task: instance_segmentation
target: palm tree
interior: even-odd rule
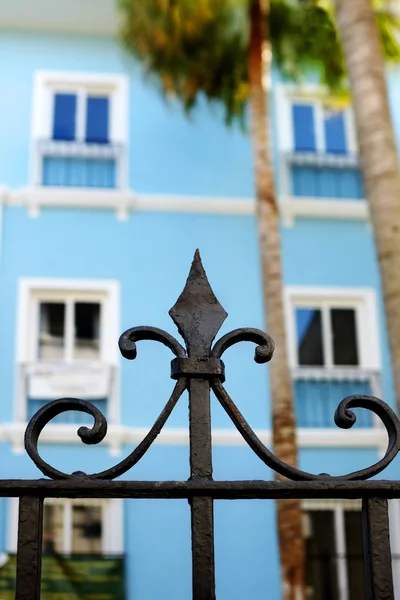
[[[398,58],[398,50],[396,42],[392,37],[390,28],[385,26],[385,21],[394,17],[390,13],[390,3],[386,1],[374,2],[378,7],[378,23],[386,34],[383,38],[379,34],[375,12],[370,0],[334,0],[338,30],[341,38],[346,59],[350,87],[355,113],[355,120],[360,152],[360,158],[373,228],[381,276],[394,382],[398,409],[400,413],[400,177],[397,150],[389,108],[385,76],[382,41],[387,52],[394,58]]]
[[[276,352],[270,367],[274,451],[284,461],[297,466],[296,422],[293,405],[293,393],[288,361],[284,314],[279,217],[272,166],[267,79],[271,66],[272,47],[277,65],[285,75],[296,77],[305,69],[317,69],[322,83],[326,83],[331,87],[339,86],[344,78],[344,62],[334,23],[328,10],[316,0],[120,0],[124,18],[122,34],[126,46],[142,63],[147,73],[160,83],[163,91],[179,99],[187,111],[192,110],[201,95],[225,107],[225,121],[229,124],[235,121],[245,124],[245,106],[249,104],[256,188],[258,224],[263,280],[263,294],[267,327],[276,344]],[[278,533],[281,563],[282,597],[286,600],[304,600],[304,549],[300,501],[277,501]]]

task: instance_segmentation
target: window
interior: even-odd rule
[[[43,520],[43,553],[48,554],[97,556],[119,554],[123,554],[123,499],[67,499],[47,498],[44,503]],[[17,546],[18,511],[18,499],[9,499],[8,537],[8,551],[12,553],[16,552]]]
[[[336,110],[325,108],[321,103],[315,102],[309,104],[304,102],[294,101],[292,105],[292,121],[294,141],[294,151],[314,153],[318,151],[330,154],[345,155],[350,153],[351,140],[350,119],[348,111],[340,110]]]
[[[301,366],[353,366],[359,366],[358,337],[355,308],[331,308],[326,304],[324,307],[295,307],[297,350],[297,363]]]
[[[68,187],[113,188],[126,186],[126,155],[128,124],[127,119],[127,84],[124,76],[99,74],[38,72],[35,79],[35,87],[33,113],[33,127],[31,176],[33,185]]]
[[[306,583],[309,600],[362,600],[366,597],[365,584],[364,561],[362,529],[361,506],[359,501],[313,501],[304,503],[305,511],[303,515],[304,531],[306,546]]]
[[[82,503],[82,501],[56,503],[46,500],[44,505],[43,528],[43,552],[47,554],[102,554],[102,549],[103,519],[102,514],[103,506],[99,503]]]
[[[42,300],[38,299],[39,323],[39,331],[37,347],[39,360],[100,360],[100,341],[101,333],[100,324],[101,302],[78,301],[72,296],[68,301],[62,302]]]
[[[62,397],[75,397],[90,400],[114,423],[119,421],[117,398],[117,390],[119,355],[116,341],[120,333],[119,318],[118,284],[110,281],[59,280],[22,279],[20,283],[17,335],[17,367],[18,371],[17,406],[18,419],[25,422],[47,402]],[[56,417],[53,422],[86,424],[91,418],[83,413],[70,411]]]
[[[334,415],[340,401],[349,395],[381,395],[380,382],[380,362],[376,300],[374,291],[368,290],[339,288],[335,289],[302,287],[290,288],[286,288],[286,302],[290,364],[291,362],[297,425],[302,428],[335,428]],[[356,409],[357,421],[355,427],[372,428],[375,422],[370,411]]]
[[[288,330],[289,352],[291,365],[295,367],[335,369],[339,370],[343,368],[380,370],[380,361],[376,294],[374,290],[361,288],[331,288],[302,286],[294,287],[288,286],[285,291],[286,315]]]
[[[52,131],[52,139],[62,141],[83,140],[88,143],[107,144],[109,141],[109,113],[110,97],[102,95],[98,96],[91,95],[83,89],[80,93],[54,93],[54,105]]]

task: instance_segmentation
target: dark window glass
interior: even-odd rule
[[[107,144],[109,140],[109,97],[88,97],[87,102],[86,138],[87,142]]]
[[[298,360],[298,364],[306,366],[320,366],[324,365],[324,357],[322,335],[322,315],[321,310],[312,308],[296,308],[296,315],[297,344]]]
[[[40,322],[39,347],[39,358],[43,359],[58,360],[64,358],[65,322],[65,303],[43,302],[40,305],[40,312],[39,316]]]
[[[73,520],[72,552],[76,554],[100,554],[102,550],[101,542],[102,536],[101,507],[89,506],[73,506],[72,520]]]
[[[363,543],[362,520],[361,511],[345,511],[345,532],[347,556],[347,571],[349,594],[350,600],[364,600],[367,596],[365,586],[365,571],[364,564]]]
[[[326,511],[311,511],[305,514],[308,525],[306,529],[306,572],[307,600],[339,600],[337,582],[337,568],[335,556],[334,525],[334,513],[328,510]]]
[[[75,94],[56,93],[54,97],[54,111],[53,134],[53,139],[58,140],[70,141],[75,139],[76,113],[77,99]]]
[[[357,344],[355,311],[352,309],[331,309],[331,317],[333,341],[333,361],[335,365],[354,366],[359,364]]]
[[[100,347],[99,331],[100,323],[100,303],[78,302],[75,305],[75,348],[74,357],[78,359],[95,360],[99,359]]]

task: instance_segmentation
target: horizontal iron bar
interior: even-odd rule
[[[400,481],[347,481],[331,479],[326,481],[296,482],[288,481],[214,481],[206,480],[184,481],[127,481],[123,480],[111,481],[96,480],[79,477],[80,478],[59,481],[43,479],[37,480],[0,480],[0,497],[17,497],[29,495],[47,497],[86,498],[90,497],[103,498],[149,498],[182,499],[198,496],[209,496],[215,499],[244,499],[327,498],[356,499],[376,497],[389,498],[400,498]]]

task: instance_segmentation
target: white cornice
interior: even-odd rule
[[[43,31],[53,33],[71,33],[102,36],[114,36],[118,33],[119,25],[119,18],[117,10],[117,4],[115,0],[68,0],[67,4],[62,0],[17,0],[9,1],[5,0],[0,3],[0,29],[9,29]]]
[[[360,429],[348,432],[332,428],[326,429],[298,429],[298,443],[300,448],[382,448],[386,442],[386,433],[382,428],[376,427],[371,429]],[[149,429],[110,425],[103,445],[108,444],[111,454],[118,455],[123,445],[135,445],[142,441]],[[40,439],[42,443],[64,444],[81,444],[80,440],[77,435],[78,426],[70,425],[49,425],[43,431]],[[16,453],[23,453],[23,440],[26,424],[13,422],[0,424],[0,442],[10,442]],[[235,429],[212,429],[212,445],[233,447],[246,445],[245,441]],[[160,445],[186,446],[189,442],[189,433],[187,429],[179,429],[165,428],[156,439],[154,443]],[[258,436],[265,445],[271,448],[272,438],[270,430],[255,430]]]
[[[254,198],[197,196],[183,195],[142,194],[133,191],[113,189],[105,190],[96,190],[84,188],[40,187],[28,187],[14,190],[0,188],[0,202],[9,205],[26,205],[32,218],[40,215],[40,209],[46,207],[98,209],[106,209],[115,210],[119,220],[125,220],[130,212],[139,211],[239,215],[256,215],[256,202]],[[366,200],[356,200],[290,197],[283,197],[278,200],[284,226],[292,226],[297,217],[312,218],[367,220],[369,215],[368,206]]]
[[[295,219],[299,217],[312,218],[344,219],[357,220],[368,220],[369,216],[368,204],[366,200],[355,200],[335,199],[296,197],[287,197],[280,199],[279,203],[280,207],[280,213],[285,226],[290,227],[294,224]]]

